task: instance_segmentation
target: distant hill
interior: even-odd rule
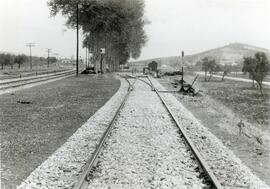
[[[238,66],[242,64],[243,58],[243,57],[252,56],[257,52],[265,52],[269,60],[270,58],[270,50],[253,46],[245,44],[239,43],[233,43],[228,45],[221,47],[209,50],[199,53],[185,56],[185,66],[194,66],[197,62],[205,57],[210,57],[215,59],[217,63],[219,63],[222,65],[229,65]],[[134,62],[130,62],[127,64],[131,67],[132,67],[136,68],[140,70],[144,67],[148,65],[151,61],[155,61],[158,62],[158,66],[160,67],[173,68],[179,68],[181,60],[181,56],[172,56],[174,57],[169,57],[157,58],[139,61]]]

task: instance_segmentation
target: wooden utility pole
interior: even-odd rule
[[[77,52],[76,57],[76,75],[78,78],[79,70],[79,5],[77,2],[77,50],[76,54]]]
[[[85,58],[86,70],[88,67],[88,43],[86,41],[86,54]]]
[[[184,62],[184,51],[182,51],[181,55],[182,53],[182,77],[181,81],[184,82],[184,72],[183,68]]]
[[[49,69],[50,57],[50,53],[52,50],[51,49],[47,49],[48,55],[48,60],[47,63],[48,61],[47,66]]]
[[[30,63],[30,68],[32,71],[32,55],[31,48],[35,46],[35,43],[26,43],[26,46],[29,47],[30,51],[29,61]]]
[[[184,60],[184,51],[182,51],[181,54],[182,59],[182,63],[181,76],[182,76],[180,81],[181,87],[179,91],[181,92],[185,92],[184,85],[184,72],[183,68]]]
[[[101,48],[100,51],[101,56],[100,63],[100,73],[103,74],[103,60],[105,53],[105,48]]]
[[[102,66],[103,58],[103,54],[101,54],[100,63],[100,73],[103,74],[103,64]]]

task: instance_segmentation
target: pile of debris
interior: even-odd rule
[[[178,92],[184,94],[184,95],[188,95],[195,96],[199,94],[199,91],[196,91],[194,87],[193,86],[196,81],[198,77],[198,75],[196,75],[196,76],[191,84],[187,83],[183,78],[182,76],[182,79],[178,80],[175,79],[173,83],[172,81],[172,83],[176,89],[179,84],[180,86],[180,88]]]

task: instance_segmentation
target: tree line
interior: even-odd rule
[[[92,62],[97,64],[101,58],[100,51],[101,47],[106,49],[106,53],[104,58],[111,71],[116,71],[119,69],[119,65],[126,63],[131,57],[135,59],[139,57],[143,46],[145,45],[147,38],[144,29],[144,25],[148,23],[144,17],[144,0],[70,0],[50,0],[48,4],[52,17],[60,13],[67,18],[66,25],[71,28],[76,28],[77,20],[77,12],[78,10],[78,22],[80,29],[82,29],[84,38],[83,41],[83,47],[87,47],[92,54]]]
[[[244,64],[242,70],[244,74],[248,73],[250,78],[253,80],[253,88],[254,86],[254,80],[257,83],[261,92],[261,94],[263,94],[262,91],[263,86],[262,85],[263,80],[266,76],[270,70],[269,62],[265,54],[266,53],[263,53],[259,52],[255,54],[254,57],[244,57]]]
[[[4,68],[4,66],[10,66],[12,70],[15,64],[17,64],[19,69],[21,66],[21,64],[25,63],[28,59],[26,55],[23,54],[15,55],[8,53],[0,53],[0,61],[2,71]]]
[[[262,90],[263,86],[262,84],[264,79],[267,75],[270,70],[270,65],[266,55],[264,52],[259,52],[255,53],[254,57],[244,57],[243,60],[243,65],[241,71],[245,74],[249,74],[249,78],[252,79],[253,83],[253,88],[254,86],[254,82],[256,82],[261,93],[263,96],[263,94]],[[225,76],[230,73],[234,66],[230,65],[221,65],[216,62],[216,60],[210,57],[204,57],[202,60],[197,62],[197,66],[201,66],[201,70],[205,72],[205,76],[204,80],[209,82],[212,77],[213,73],[219,72],[223,72],[222,80],[224,80]],[[206,75],[209,74],[209,77]]]
[[[222,81],[223,81],[226,75],[233,71],[239,70],[240,69],[239,65],[234,65],[228,64],[222,65],[218,63],[217,62],[214,58],[208,57],[204,57],[204,58],[196,63],[195,67],[199,68],[203,71],[205,72],[205,76],[204,80],[206,81],[210,81],[212,77],[213,74],[219,72],[223,72]],[[209,78],[208,76],[209,73]]]
[[[11,70],[12,69],[17,65],[19,70],[21,67],[21,65],[26,63],[29,62],[29,58],[28,56],[24,54],[20,54],[16,55],[9,53],[0,53],[0,61],[1,69],[3,70],[6,66],[10,66]],[[41,57],[34,57],[36,56],[32,57],[33,60],[38,61],[44,62],[48,60],[47,58]],[[57,58],[55,57],[50,57],[50,62],[53,63],[57,62]]]

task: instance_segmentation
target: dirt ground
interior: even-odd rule
[[[200,95],[196,97],[188,96],[176,93],[174,94],[177,98],[186,108],[192,112],[195,117],[199,120],[230,149],[259,177],[270,186],[270,139],[269,114],[270,88],[266,88],[264,89],[266,100],[263,100],[257,90],[251,88],[251,83],[239,82],[228,80],[222,82],[217,79],[210,82],[204,82],[202,77],[200,77],[195,84],[195,88],[201,90]],[[171,83],[176,77],[165,77],[159,80],[160,83],[169,90],[177,90]],[[239,128],[237,125],[242,118],[245,125],[243,132],[239,135]],[[185,75],[185,80],[191,83],[195,76],[193,75]]]
[[[73,77],[23,90],[14,93],[1,95],[0,101],[1,125],[1,184],[2,188],[13,188],[20,183],[38,166],[59,147],[90,117],[102,106],[103,106],[118,89],[121,83],[111,75],[103,76],[103,78],[97,78],[93,76],[83,76],[77,77]]]

